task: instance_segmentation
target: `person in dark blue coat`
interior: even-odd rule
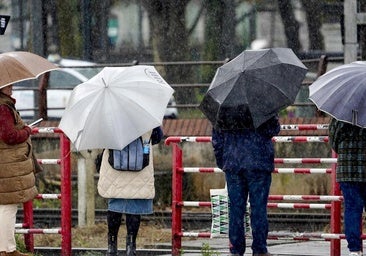
[[[212,143],[218,167],[224,171],[226,179],[229,199],[230,200],[229,217],[229,231],[230,251],[232,255],[244,255],[246,247],[244,225],[244,216],[246,209],[248,197],[250,201],[252,237],[253,237],[252,250],[254,256],[266,255],[270,255],[267,250],[268,221],[267,218],[267,205],[269,192],[272,179],[271,174],[274,169],[274,147],[272,141],[272,137],[278,134],[280,130],[280,126],[277,115],[264,123],[256,129],[252,128],[229,130],[224,130],[217,127],[212,130]]]

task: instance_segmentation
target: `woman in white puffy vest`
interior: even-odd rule
[[[108,225],[108,247],[106,256],[118,256],[118,250],[117,242],[118,238],[118,233],[122,218],[122,214],[126,214],[126,227],[127,231],[126,238],[126,255],[131,256],[136,255],[136,240],[140,225],[141,215],[153,214],[153,199],[155,195],[154,178],[153,157],[152,150],[150,150],[149,164],[145,168],[140,171],[118,171],[112,168],[109,162],[109,150],[104,150],[100,170],[100,174],[98,182],[98,193],[103,197],[108,199],[107,223]],[[142,136],[143,141],[150,141],[151,145],[159,143],[163,136],[162,128],[158,127]]]

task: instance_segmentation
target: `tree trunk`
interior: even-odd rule
[[[90,44],[92,48],[93,56],[94,60],[98,60],[98,62],[108,62],[109,58],[110,48],[110,44],[108,34],[108,25],[109,13],[111,5],[110,0],[105,0],[101,1],[95,1],[92,7],[92,20],[94,20],[94,23],[92,23],[92,27],[91,42]]]
[[[186,26],[185,11],[187,5],[189,1],[177,1],[173,0],[169,1],[163,0],[141,0],[142,3],[148,13],[150,22],[150,29],[152,36],[152,43],[154,62],[180,61],[184,61],[189,59],[188,35]],[[176,83],[187,83],[191,82],[191,68],[187,66],[188,67],[169,65],[164,67],[164,70],[158,70],[169,84],[173,81]],[[187,89],[177,88],[175,93],[177,102],[180,103],[190,103],[194,97],[193,93],[194,93],[193,89]]]
[[[57,1],[58,16],[57,19],[59,23],[60,52],[60,55],[63,57],[67,56],[70,57],[82,56],[82,36],[80,30],[80,16],[76,6],[75,1],[71,0],[64,0],[62,1]]]
[[[236,27],[235,10],[235,4],[233,0],[206,0],[205,3],[206,8],[205,37],[203,59],[205,60],[212,61],[223,60],[227,58],[233,58],[236,40],[235,25]],[[205,66],[203,69],[203,82],[210,82],[214,75],[217,67],[209,66]]]
[[[309,39],[309,50],[324,50],[324,39],[320,31],[322,23],[321,22],[321,12],[319,11],[321,7],[320,2],[319,0],[302,0],[302,4],[305,10],[306,14],[306,18],[308,27]]]
[[[364,60],[366,59],[366,24],[362,24],[358,25],[360,33],[359,40],[359,45],[361,52],[361,59]],[[361,14],[366,12],[366,0],[359,0],[359,6]]]
[[[300,51],[301,47],[299,39],[299,25],[295,18],[292,5],[290,0],[278,0],[278,4],[279,10],[283,23],[285,31],[285,33],[287,41],[287,47],[290,48],[296,53]]]

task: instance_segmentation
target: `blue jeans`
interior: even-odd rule
[[[362,251],[361,229],[362,215],[364,208],[366,204],[366,182],[339,182],[340,186],[344,199],[344,222],[346,239],[348,244],[348,248],[351,252],[356,251]]]
[[[230,202],[229,215],[229,229],[230,251],[233,254],[243,255],[245,252],[246,243],[245,242],[244,217],[248,196],[249,195],[250,208],[251,212],[251,218],[252,238],[253,238],[252,249],[253,253],[263,254],[267,252],[268,221],[267,218],[267,206],[269,191],[272,179],[270,172],[262,171],[258,170],[252,171],[241,170],[241,172],[233,172],[227,171],[225,172],[229,198]]]

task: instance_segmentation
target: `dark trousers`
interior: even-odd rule
[[[230,251],[233,254],[243,255],[246,247],[244,225],[244,216],[249,195],[252,236],[253,240],[252,247],[253,254],[255,253],[260,254],[267,253],[268,220],[267,217],[267,206],[269,191],[272,179],[270,172],[262,171],[249,171],[243,170],[240,172],[233,172],[227,171],[225,172],[229,198],[230,202],[229,215],[229,229]]]
[[[352,252],[361,251],[362,249],[361,230],[362,214],[366,204],[366,182],[340,182],[340,186],[344,199],[344,220],[346,240],[347,240],[349,250]]]

